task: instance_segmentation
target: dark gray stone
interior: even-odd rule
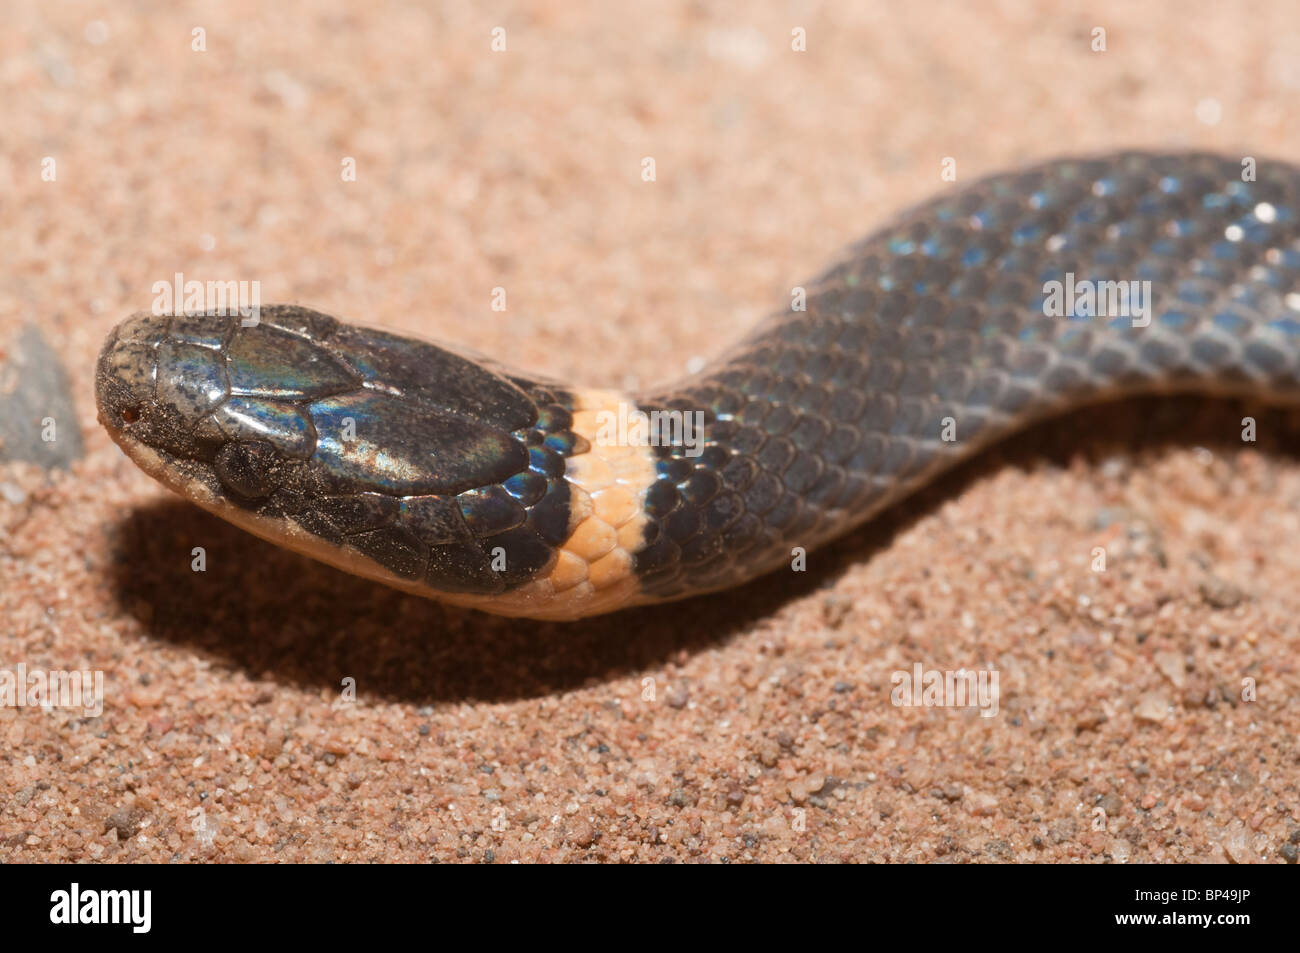
[[[0,365],[0,462],[19,461],[34,462],[46,469],[58,467],[68,468],[84,455],[84,446],[65,368],[38,327],[29,324],[20,333],[6,361]],[[47,420],[53,420],[53,440],[43,440]]]

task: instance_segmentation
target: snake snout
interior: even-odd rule
[[[140,312],[120,323],[109,336],[98,358],[95,381],[97,406],[100,421],[113,432],[120,432],[141,422],[154,399],[158,368],[157,347],[166,329],[166,319]]]
[[[108,337],[97,362],[96,396],[100,420],[119,443],[142,444],[156,450],[194,456],[196,424],[231,394],[223,348],[232,328],[230,318],[206,316],[175,316],[138,313],[121,322]]]

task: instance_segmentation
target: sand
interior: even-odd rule
[[[1295,158],[1300,36],[1293,4],[1133,3],[877,4],[540,4],[536,5],[264,4],[238,0],[145,10],[13,4],[0,43],[4,146],[0,161],[0,395],[0,669],[102,671],[103,712],[0,706],[0,842],[12,861],[1293,862],[1297,861],[1300,616],[1300,421],[1284,412],[1216,401],[1139,401],[1073,415],[1013,440],[792,571],[719,596],[571,625],[505,620],[447,608],[339,573],[256,540],[171,496],[128,462],[96,424],[90,373],[103,336],[177,273],[201,280],[259,280],[263,302],[288,302],[471,346],[534,370],[600,387],[630,387],[677,375],[729,343],[847,244],[940,188],[940,161],[955,157],[959,180],[1055,155],[1137,146]],[[923,669],[997,669],[999,710],[894,706],[892,674]],[[53,448],[29,439],[44,406],[56,422]],[[43,344],[65,373],[29,370]],[[1258,441],[1241,441],[1244,415],[1257,418]]]

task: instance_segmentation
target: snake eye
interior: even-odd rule
[[[129,425],[139,421],[141,414],[138,406],[130,406],[122,409],[121,416],[124,422]]]
[[[248,499],[262,498],[272,492],[278,484],[276,465],[277,455],[273,447],[265,441],[229,442],[218,452],[214,462],[215,472],[224,486],[235,494]]]

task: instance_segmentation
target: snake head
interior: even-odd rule
[[[550,566],[571,528],[566,458],[587,446],[569,430],[572,418],[559,392],[436,345],[342,322],[302,307],[264,306],[256,323],[232,317],[136,314],[112,331],[97,362],[96,391],[100,421],[131,459],[153,477],[194,502],[268,539],[364,575],[434,594],[498,594],[529,581]]]

